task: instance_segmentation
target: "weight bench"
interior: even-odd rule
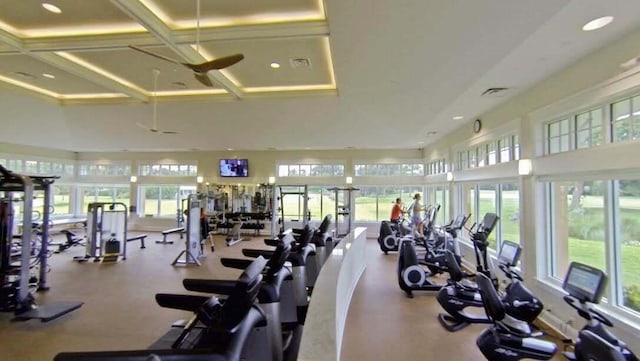
[[[169,240],[167,240],[167,236],[171,234],[178,233],[180,234],[180,239],[183,239],[183,234],[186,228],[182,227],[178,227],[176,228],[169,229],[162,231],[163,239],[162,241],[158,240],[155,242],[158,244],[173,244],[173,241]]]
[[[140,246],[141,250],[142,249],[146,248],[145,244],[145,240],[147,236],[147,234],[143,234],[128,238],[127,237],[127,242],[129,242],[139,240],[141,245]]]

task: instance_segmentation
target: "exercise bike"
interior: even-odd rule
[[[517,328],[513,328],[505,319],[507,315],[507,306],[500,297],[491,279],[483,273],[476,273],[476,279],[478,287],[487,316],[493,325],[483,331],[477,339],[476,343],[483,355],[490,361],[516,361],[522,359],[550,360],[557,351],[557,344],[540,339],[542,332],[527,332]]]
[[[531,332],[530,325],[543,310],[543,306],[533,293],[524,286],[522,277],[513,269],[520,259],[521,248],[518,244],[508,241],[503,241],[498,258],[499,267],[510,281],[502,296],[506,314],[503,322],[508,323],[510,327],[519,329],[523,332]],[[473,323],[491,323],[492,321],[486,316],[468,313],[464,311],[467,307],[483,307],[482,298],[476,285],[462,282],[469,275],[464,274],[452,254],[447,253],[448,261],[451,265],[449,269],[450,275],[449,286],[441,289],[437,296],[437,300],[448,314],[440,313],[438,319],[442,326],[450,332],[456,332]],[[483,265],[486,270],[487,265]]]
[[[631,351],[625,343],[620,340],[605,327],[613,327],[612,322],[601,313],[594,309],[588,304],[598,304],[604,291],[607,279],[605,274],[601,270],[576,262],[572,262],[563,283],[563,289],[569,294],[563,297],[567,303],[578,312],[580,316],[587,320],[587,324],[581,329],[574,347],[574,352],[564,352],[562,356],[571,361],[638,361],[638,357]]]

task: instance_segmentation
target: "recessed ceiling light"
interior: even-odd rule
[[[43,73],[42,76],[46,78],[53,79],[55,79],[55,75],[54,75],[47,73]]]
[[[605,16],[603,17],[597,18],[586,23],[582,28],[583,31],[591,31],[599,29],[609,24],[613,21],[614,17],[612,16]]]
[[[464,118],[464,116],[458,115],[459,116],[454,116],[453,119],[456,120],[460,120]]]
[[[51,12],[56,14],[60,14],[62,12],[60,8],[52,4],[48,3],[42,3],[42,7],[47,10]]]
[[[280,68],[280,64],[277,62],[271,62],[270,65],[270,67],[274,69],[278,69]]]
[[[230,148],[227,148],[227,151],[231,151],[234,149]]]
[[[422,141],[419,141],[418,144],[423,144],[426,142]]]

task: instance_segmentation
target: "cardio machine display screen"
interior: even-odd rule
[[[511,266],[515,266],[519,260],[521,251],[521,247],[517,244],[513,242],[504,240],[502,243],[502,246],[498,257],[499,263]]]
[[[601,270],[582,264],[573,261],[570,266],[562,288],[572,296],[583,302],[598,303],[601,297],[606,281],[606,276]]]

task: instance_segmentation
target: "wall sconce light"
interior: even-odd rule
[[[268,184],[275,184],[276,180],[277,179],[273,176],[269,176],[268,179]]]
[[[197,183],[201,184],[202,182],[203,184],[204,178],[203,176],[197,176]]]
[[[346,184],[352,184],[353,182],[353,178],[349,176],[347,177],[346,178]]]
[[[451,172],[447,172],[446,175],[446,179],[448,182],[452,182],[454,179],[453,173]]]
[[[529,159],[520,159],[518,163],[518,174],[521,175],[531,175],[532,173],[532,161]]]
[[[137,176],[133,175],[131,176],[130,177],[130,182],[132,183],[136,183],[137,181]]]

